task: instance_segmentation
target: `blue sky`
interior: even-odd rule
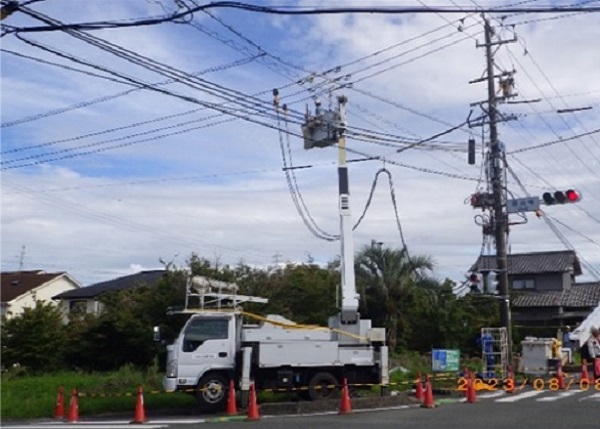
[[[4,35],[2,41],[2,270],[18,270],[24,245],[23,268],[67,271],[86,285],[143,269],[160,268],[160,259],[183,265],[192,252],[221,263],[266,266],[278,261],[332,261],[339,253],[339,243],[320,240],[308,231],[293,204],[282,168],[281,146],[289,143],[294,165],[314,165],[294,173],[304,201],[319,226],[330,234],[338,233],[336,148],[304,150],[296,114],[302,114],[317,93],[326,105],[329,96],[347,95],[349,125],[367,137],[347,140],[351,150],[387,159],[349,164],[351,203],[355,221],[362,212],[377,171],[384,166],[391,172],[405,239],[411,253],[430,255],[436,260],[435,276],[460,281],[482,250],[481,228],[475,222],[482,213],[464,202],[481,184],[481,152],[473,166],[466,164],[467,140],[473,135],[482,151],[482,129],[463,127],[422,148],[395,152],[408,143],[433,135],[465,122],[473,103],[487,98],[485,84],[468,84],[484,74],[483,26],[478,14],[278,16],[215,8],[209,14],[198,12],[188,21],[150,26],[92,31],[88,34],[146,57],[182,81],[157,87],[195,99],[196,103],[146,89],[115,95],[134,88],[99,67],[149,85],[166,81],[169,77],[132,63],[62,32],[22,33],[22,37],[97,67],[86,66],[24,43],[13,34]],[[529,213],[526,223],[512,226],[508,246],[513,253],[574,248],[585,263],[581,280],[593,280],[600,267],[600,134],[569,138],[598,129],[600,90],[600,13],[551,15],[546,14],[490,15],[500,37],[510,40],[516,32],[519,41],[500,47],[495,57],[498,70],[515,70],[517,101],[540,99],[536,103],[504,104],[499,109],[519,119],[500,124],[499,131],[513,175],[508,175],[508,191],[517,198],[570,187],[581,191],[584,199],[578,204],[543,208],[564,239],[558,238],[544,221]],[[29,8],[65,23],[127,19],[160,15],[178,8],[173,0],[46,0],[32,3]],[[354,235],[356,250],[374,240],[391,247],[401,247],[388,185],[381,176],[368,213]],[[291,108],[287,124],[282,115],[278,123],[272,105],[271,89],[279,88],[281,101]],[[474,1],[422,1],[400,1],[398,5],[474,7]],[[1,23],[16,27],[39,26],[39,22],[17,11]],[[234,100],[218,108],[250,120],[237,119],[202,106],[224,102],[223,93]],[[392,135],[391,141],[367,138],[377,132]],[[589,110],[560,114],[556,110],[591,106]],[[343,3],[307,1],[292,4],[315,6]],[[277,132],[277,126],[294,132],[291,136]],[[515,3],[497,1],[484,4],[498,6]],[[370,3],[354,1],[343,5],[363,6]],[[219,85],[217,94],[202,87]],[[487,255],[494,249],[486,244],[482,248]],[[39,60],[80,70],[68,70]],[[522,6],[544,4],[531,0]],[[339,82],[353,84],[340,90]],[[378,7],[389,2],[369,2]],[[516,215],[510,221],[525,222]]]

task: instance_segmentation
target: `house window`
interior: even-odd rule
[[[73,314],[81,315],[86,313],[87,307],[87,302],[85,301],[70,301],[69,310],[70,313]]]
[[[517,280],[513,280],[512,284],[512,288],[514,289],[518,289],[522,290],[523,289],[530,290],[535,289],[535,283],[533,279],[521,279]]]

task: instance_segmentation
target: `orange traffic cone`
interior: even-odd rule
[[[434,408],[435,404],[433,398],[432,387],[429,378],[428,374],[426,377],[426,383],[424,401],[422,405],[421,403],[421,407],[428,408]]]
[[[78,422],[79,420],[78,396],[78,391],[74,388],[72,390],[69,408],[68,417],[68,422],[73,423]]]
[[[228,395],[228,401],[226,410],[226,414],[229,415],[237,415],[236,399],[234,381],[230,379],[230,383]]]
[[[469,394],[469,387],[472,381],[471,378],[471,372],[466,369],[464,371],[464,377],[466,381],[466,389],[464,390],[465,398],[468,398]]]
[[[422,381],[421,374],[422,373],[418,372],[416,381],[415,392],[415,398],[423,402],[424,396]]]
[[[343,381],[342,393],[340,403],[339,414],[348,414],[352,413],[351,401],[350,400],[349,391],[346,378],[344,378]]]
[[[588,371],[587,362],[584,360],[582,364],[581,377],[581,381],[585,380],[589,382],[589,375]]]
[[[564,376],[562,369],[562,364],[559,362],[557,366],[557,370],[558,388],[562,390],[564,390],[565,389]]]
[[[58,389],[57,399],[55,408],[54,417],[56,419],[60,419],[64,418],[64,390],[62,386],[61,385]]]
[[[145,414],[144,404],[143,391],[142,386],[139,386],[137,390],[137,398],[135,410],[134,419],[129,423],[136,424],[144,424],[147,420]]]
[[[467,384],[467,403],[472,403],[476,402],[475,376],[472,373]]]
[[[515,384],[514,373],[512,369],[512,366],[509,365],[507,368],[507,382],[505,388],[505,392],[511,394],[515,392]]]
[[[249,400],[248,410],[247,415],[247,421],[253,421],[260,420],[259,410],[258,408],[256,395],[254,383],[252,383],[250,387]]]

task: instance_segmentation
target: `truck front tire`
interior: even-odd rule
[[[308,396],[310,400],[315,401],[334,398],[337,397],[338,391],[338,381],[330,372],[320,372],[313,375],[310,379],[308,387]]]
[[[220,411],[225,409],[226,401],[227,401],[228,381],[224,375],[217,373],[210,373],[205,375],[199,380],[195,394],[198,401],[200,409],[204,411]]]

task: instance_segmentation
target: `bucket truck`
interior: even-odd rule
[[[338,110],[328,110],[307,118],[303,131],[305,138],[305,147],[322,147],[335,144],[340,145],[339,186],[339,206],[341,237],[342,265],[341,269],[342,299],[340,313],[330,318],[327,327],[303,326],[278,315],[257,316],[246,313],[242,307],[244,303],[266,303],[267,299],[239,294],[237,285],[198,276],[190,276],[187,287],[185,306],[181,312],[191,315],[177,338],[167,348],[166,374],[163,383],[165,390],[194,392],[203,410],[217,410],[225,408],[228,387],[231,379],[242,393],[242,403],[247,397],[252,382],[257,390],[272,389],[296,390],[311,400],[327,399],[337,393],[345,377],[350,385],[382,385],[382,392],[389,385],[388,362],[388,350],[385,344],[385,328],[373,328],[369,319],[360,319],[358,311],[358,295],[356,291],[353,260],[353,247],[347,173],[343,134],[345,127],[344,98],[340,98]],[[160,341],[160,331],[155,327],[155,340]]]

